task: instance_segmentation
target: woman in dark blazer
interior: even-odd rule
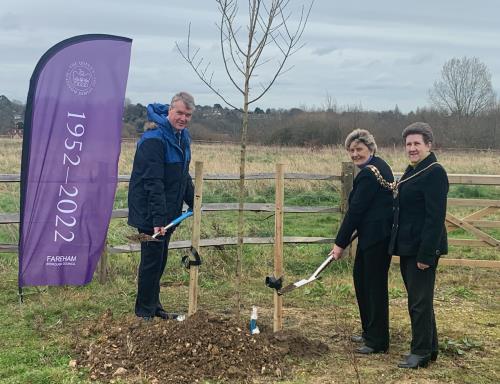
[[[390,188],[394,179],[391,169],[385,161],[375,155],[377,147],[373,136],[366,130],[357,129],[349,134],[345,142],[345,147],[354,163],[360,170],[354,180],[353,187],[348,200],[349,206],[336,237],[334,246],[331,252],[336,260],[341,259],[344,249],[349,245],[353,233],[357,230],[358,242],[353,273],[354,284],[360,315],[363,333],[359,336],[352,336],[350,340],[364,344],[356,349],[357,353],[366,354],[386,352],[389,345],[388,275],[391,258],[388,249],[392,223],[392,194]]]
[[[447,253],[447,234],[445,226],[448,180],[446,171],[437,161],[435,154],[431,151],[433,140],[433,134],[430,126],[425,123],[417,122],[406,127],[403,132],[406,153],[410,163],[397,185],[394,195],[394,221],[389,250],[391,254],[400,256],[400,269],[408,295],[408,309],[411,320],[412,339],[410,352],[398,366],[402,368],[415,368],[428,366],[429,361],[438,359],[438,342],[433,303],[436,269],[440,255]]]

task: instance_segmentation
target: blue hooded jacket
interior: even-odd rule
[[[145,132],[138,142],[129,187],[128,202],[129,210],[128,221],[129,225],[146,230],[165,225],[181,214],[183,201],[192,209],[194,196],[194,188],[189,171],[191,156],[190,144],[191,138],[187,129],[181,130],[179,141],[175,136],[173,128],[167,118],[168,105],[156,104],[149,104],[148,109],[148,118],[157,124],[157,128]]]
[[[147,106],[147,112],[148,120],[154,122],[158,125],[166,125],[169,107],[169,105],[167,104],[152,103]]]

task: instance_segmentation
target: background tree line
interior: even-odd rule
[[[477,116],[463,118],[440,111],[434,108],[421,108],[406,114],[401,113],[397,106],[391,111],[364,111],[361,106],[328,109],[318,108],[313,110],[293,108],[288,110],[280,109],[257,110],[250,114],[248,134],[249,143],[268,145],[303,146],[341,145],[347,134],[356,127],[370,130],[376,137],[378,145],[391,146],[401,144],[401,131],[407,125],[416,121],[428,122],[434,128],[437,146],[456,148],[485,148],[500,149],[500,105],[497,106]],[[194,140],[213,141],[225,141],[238,142],[241,123],[241,113],[236,110],[216,106],[197,106],[191,125],[190,130]],[[128,138],[138,137],[144,130],[147,119],[146,106],[127,102],[124,111],[122,136]],[[24,114],[24,106],[10,101],[4,96],[0,96],[0,135],[8,135],[15,126],[14,116]]]
[[[443,66],[441,76],[429,91],[430,107],[420,108],[407,114],[401,113],[397,105],[391,111],[367,111],[360,106],[350,106],[339,108],[329,95],[321,108],[263,109],[257,107],[250,113],[248,125],[248,139],[250,143],[269,145],[314,146],[342,144],[347,134],[356,127],[370,130],[375,135],[379,145],[386,146],[398,145],[401,141],[401,131],[407,125],[416,121],[428,122],[434,129],[437,146],[450,148],[485,148],[500,149],[500,105],[493,90],[490,73],[487,67],[476,58],[463,57],[450,59]],[[197,106],[190,129],[194,140],[239,142],[242,120],[242,111],[232,108],[224,108],[219,103],[212,106]],[[126,98],[123,119],[123,137],[138,137],[144,130],[147,119],[146,106],[133,103]],[[24,105],[18,101],[10,101],[6,96],[0,95],[0,135],[7,135],[15,128],[23,128],[20,117],[24,117]]]

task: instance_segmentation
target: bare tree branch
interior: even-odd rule
[[[226,58],[225,43],[226,40],[229,44],[229,51],[236,68],[240,71],[240,74],[244,74],[244,73],[237,64],[234,57],[233,41],[234,41],[230,34],[232,33],[230,29],[228,34],[226,34],[224,28],[225,24],[227,28],[227,15],[224,11],[221,16],[220,40],[221,50],[222,57],[226,72],[230,80],[238,91],[243,94],[244,90],[238,85],[231,72],[228,66],[228,59]],[[239,50],[240,49],[236,50],[236,54],[238,54]],[[234,14],[230,17],[234,19]],[[226,9],[225,7],[222,9]]]
[[[306,14],[304,7],[302,7],[301,16],[296,30],[292,34],[289,30],[287,24],[287,18],[285,16],[281,7],[275,11],[282,17],[282,26],[286,31],[288,38],[286,47],[282,48],[271,33],[269,36],[274,41],[276,46],[281,50],[283,56],[281,61],[280,61],[273,77],[263,89],[260,94],[249,101],[249,105],[263,97],[272,86],[280,75],[289,71],[291,67],[285,71],[283,69],[288,58],[299,50],[303,45],[296,47],[301,38],[308,20],[313,3],[311,3]],[[280,1],[278,5],[284,2]],[[288,4],[287,0],[284,5]],[[260,52],[257,59],[260,55]]]
[[[254,103],[265,95],[276,81],[278,77],[290,71],[293,67],[284,68],[287,60],[305,45],[299,44],[306,26],[313,5],[313,1],[306,7],[302,6],[296,28],[290,29],[289,23],[292,15],[287,9],[291,3],[290,0],[272,0],[268,3],[263,0],[247,0],[249,22],[247,26],[246,49],[244,49],[238,36],[241,28],[236,25],[236,20],[238,9],[238,2],[234,0],[216,0],[221,17],[218,26],[222,60],[226,72],[230,81],[240,94],[244,95],[246,90],[250,93],[252,88],[250,84],[251,79],[261,77],[255,72],[262,68],[269,79],[265,81],[259,81],[259,93],[252,98],[248,98],[248,104]],[[209,70],[210,63],[205,65],[203,59],[198,60],[199,48],[193,52],[190,43],[190,27],[189,25],[188,40],[188,49],[184,52],[176,42],[177,49],[202,81],[229,106],[236,108],[220,91],[213,83],[214,72]],[[266,58],[262,57],[264,51],[272,43],[279,51],[281,56],[277,61],[273,71],[264,70],[273,62],[270,57]],[[237,76],[241,77],[242,81],[237,80]]]
[[[219,89],[215,88],[212,82],[212,75],[209,80],[206,76],[206,71],[204,72],[200,71],[199,68],[203,60],[202,58],[196,65],[194,61],[198,51],[197,49],[193,57],[191,55],[190,40],[190,23],[189,25],[188,32],[187,49],[185,54],[178,43],[177,41],[175,44],[177,49],[181,55],[184,59],[191,67],[203,83],[205,84],[218,96],[228,105],[235,109],[240,109],[235,106],[226,99]]]

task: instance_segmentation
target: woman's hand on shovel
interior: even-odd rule
[[[333,248],[329,254],[328,256],[334,256],[332,257],[336,260],[342,259],[340,258],[344,255],[343,254],[344,249],[335,244],[334,244]]]

